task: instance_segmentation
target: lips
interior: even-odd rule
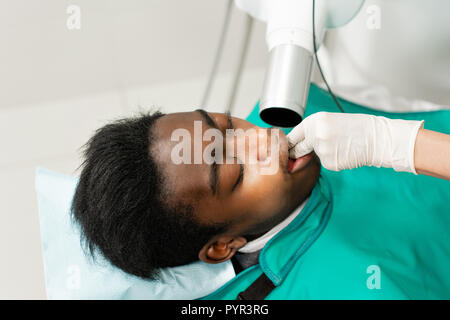
[[[287,171],[292,174],[293,173],[298,171],[302,169],[308,164],[311,159],[312,155],[312,152],[308,154],[303,156],[296,159],[291,159],[289,158],[287,167]]]
[[[292,174],[306,167],[309,163],[313,156],[313,152],[310,153],[296,159],[289,158],[289,154],[287,138],[283,131],[281,129],[280,132],[281,133],[279,142],[280,144],[280,164],[284,164],[284,170],[291,174]]]

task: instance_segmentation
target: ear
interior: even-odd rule
[[[217,237],[216,237],[210,241],[200,250],[199,255],[199,259],[207,263],[215,264],[223,262],[228,260],[241,248],[248,242],[244,237],[238,236],[239,237],[233,236],[222,235]]]

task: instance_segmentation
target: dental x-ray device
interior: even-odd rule
[[[349,22],[359,11],[365,0],[235,0],[236,6],[255,18],[267,22],[266,40],[269,52],[269,61],[266,72],[262,94],[260,100],[260,118],[269,124],[282,127],[292,127],[301,122],[304,114],[309,89],[315,46],[319,46],[325,34],[326,28],[333,28],[342,26]],[[312,40],[315,33],[315,42]],[[315,26],[313,30],[313,20]]]

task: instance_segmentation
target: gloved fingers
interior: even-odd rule
[[[299,158],[305,155],[311,153],[314,149],[313,150],[313,146],[310,145],[307,140],[302,140],[289,150],[289,158],[294,159]]]
[[[305,139],[305,133],[304,126],[304,122],[301,122],[300,124],[293,128],[289,134],[287,136],[288,145],[288,149],[290,149],[294,147],[300,142]]]

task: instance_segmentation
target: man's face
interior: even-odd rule
[[[287,217],[310,193],[319,175],[320,165],[317,156],[313,153],[309,161],[306,161],[302,169],[292,173],[287,172],[288,152],[286,136],[280,129],[260,128],[245,120],[233,117],[229,118],[227,114],[198,111],[166,114],[158,120],[154,129],[155,139],[151,152],[161,169],[164,179],[164,183],[170,191],[168,200],[192,205],[198,221],[205,224],[220,223],[230,223],[229,234],[235,236],[245,236],[250,239],[267,231]],[[198,130],[200,123],[203,133],[214,126],[223,133],[223,161],[214,165],[203,161],[194,165],[194,143],[203,152],[212,141],[195,141],[194,124],[196,120]],[[173,149],[180,144],[179,140],[173,141],[172,135],[176,129],[183,129],[190,133],[191,157],[190,163],[175,164],[173,160]],[[226,140],[226,129],[230,129],[230,124],[236,131],[252,129],[259,138],[256,145],[250,143],[248,136],[238,135]],[[245,159],[226,162],[226,151],[230,144],[234,144],[235,157],[243,158],[243,154],[237,153],[238,145],[245,144]],[[277,170],[267,175],[268,162],[272,165],[276,164]],[[249,154],[255,154],[260,161],[255,163],[249,161]],[[269,131],[278,130],[278,139]],[[275,144],[277,152],[271,152]]]

